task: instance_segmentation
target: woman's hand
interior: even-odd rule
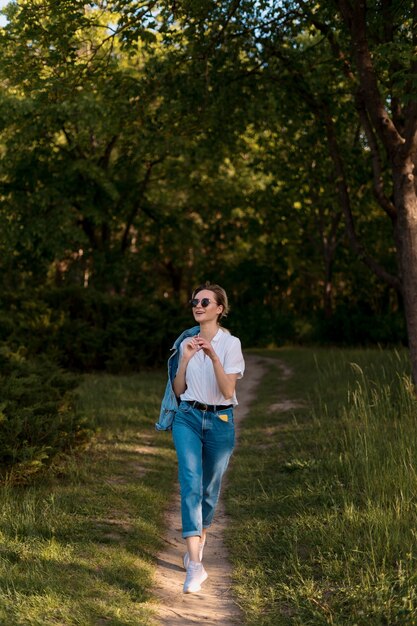
[[[192,337],[190,340],[185,343],[184,342],[183,352],[183,356],[187,361],[188,362],[200,349],[199,345],[197,341],[200,337]]]
[[[203,338],[199,336],[195,336],[195,341],[198,347],[198,350],[203,350],[204,353],[213,361],[217,360],[217,355],[210,342]]]

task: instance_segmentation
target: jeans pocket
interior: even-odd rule
[[[233,424],[234,422],[233,410],[234,409],[231,408],[216,412],[216,417],[222,422],[226,424]]]

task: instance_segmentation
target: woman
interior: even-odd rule
[[[191,303],[194,318],[199,325],[182,334],[174,345],[179,347],[177,368],[172,383],[173,392],[180,402],[172,423],[173,439],[177,454],[181,497],[182,533],[187,545],[187,552],[184,556],[184,564],[187,574],[183,589],[185,593],[197,592],[208,576],[202,564],[203,552],[208,529],[211,524],[219,496],[222,479],[234,447],[234,432],[233,409],[237,402],[235,391],[236,381],[243,376],[245,366],[239,339],[220,326],[220,320],[228,314],[227,294],[220,286],[207,283],[193,291]]]

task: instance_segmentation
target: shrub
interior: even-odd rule
[[[182,329],[193,324],[189,310],[177,302],[148,297],[129,298],[123,295],[103,293],[93,289],[72,286],[50,289],[22,294],[4,294],[0,318],[3,323],[0,338],[15,350],[23,344],[29,356],[46,355],[62,367],[75,371],[89,371],[106,370],[113,373],[135,371],[145,368],[152,368],[165,364],[172,342]]]
[[[364,346],[377,344],[388,345],[406,344],[407,338],[404,315],[400,312],[375,313],[366,307],[349,307],[344,305],[338,307],[330,318],[326,318],[322,315],[317,315],[313,324],[313,329],[311,339],[319,342],[343,345],[360,345]]]
[[[29,360],[21,353],[13,353],[4,346],[0,350],[0,475],[4,478],[11,475],[16,479],[23,480],[50,463],[57,454],[86,438],[88,430],[82,418],[76,414],[73,405],[73,390],[78,384],[78,377],[64,372],[45,358]]]
[[[49,353],[58,355],[60,364],[65,368],[84,371],[105,370],[115,373],[157,367],[165,362],[174,338],[185,327],[194,325],[188,311],[186,317],[180,306],[167,301],[148,298],[129,298],[120,295],[103,293],[90,289],[71,287],[57,289],[46,294],[45,299],[53,311],[52,322],[57,328],[56,332],[46,337],[45,348]]]

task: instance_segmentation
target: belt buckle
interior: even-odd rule
[[[208,411],[208,406],[209,405],[205,404],[200,405],[202,406],[202,410],[204,411]]]

